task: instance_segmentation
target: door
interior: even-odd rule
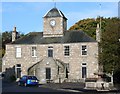
[[[51,68],[46,68],[46,79],[51,79]]]
[[[21,77],[21,64],[16,64],[16,77],[19,78]]]
[[[87,77],[86,73],[87,75],[87,71],[86,67],[82,67],[82,78],[86,78]]]
[[[17,78],[20,78],[21,76],[21,68],[16,68],[17,70]]]

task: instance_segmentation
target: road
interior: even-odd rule
[[[42,92],[42,93],[46,92],[45,93],[51,92],[55,92],[57,93],[55,94],[59,94],[56,92],[65,92],[66,91],[57,90],[49,88],[42,87],[42,85],[36,86],[30,86],[26,87],[22,86],[19,86],[15,83],[11,83],[3,82],[2,87],[1,85],[2,89],[2,94],[10,93],[13,94],[13,93],[16,94],[21,93],[19,94],[24,94],[28,93],[26,94],[32,93],[33,94],[32,92],[36,93],[34,94],[38,93]],[[2,82],[1,78],[0,80],[0,84]],[[0,92],[0,94],[1,94],[1,93]]]
[[[61,91],[59,88],[59,90],[46,87],[45,87],[41,85],[40,85],[37,87],[33,86],[35,87],[31,86],[27,87],[21,86],[19,86],[15,83],[11,83],[3,82],[3,84],[2,84],[2,80],[0,79],[0,90],[2,88],[2,94],[11,94],[9,93],[14,94],[37,94],[35,93],[39,94],[43,93],[42,94],[46,93],[44,94],[49,93],[55,94],[53,93],[59,94],[57,93],[64,94],[70,94],[71,92],[71,94],[75,93],[82,94],[80,93],[88,94],[86,93],[97,94],[120,94],[120,92],[116,91],[118,92],[115,91],[109,92],[104,92],[90,91],[92,90],[88,91],[90,90],[79,89],[75,90],[75,89],[71,91],[70,89],[70,91],[67,89],[63,89],[65,90],[61,89]],[[1,87],[1,83],[2,85]]]

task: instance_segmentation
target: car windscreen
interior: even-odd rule
[[[28,79],[36,80],[38,79],[34,76],[29,76]]]

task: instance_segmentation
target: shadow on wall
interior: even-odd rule
[[[2,74],[3,80],[3,81],[12,82],[16,81],[15,66],[11,67],[13,68],[6,68],[5,72]]]

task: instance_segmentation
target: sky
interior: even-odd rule
[[[22,33],[26,34],[30,32],[43,32],[43,17],[48,11],[54,7],[54,2],[1,2],[0,5],[0,28],[2,32],[7,31],[12,31],[14,26],[16,26],[18,31]],[[63,13],[67,18],[68,19],[67,24],[67,29],[68,29],[73,25],[80,20],[88,18],[95,18],[100,15],[100,16],[107,17],[118,17],[118,2],[56,2],[56,7],[63,12]]]

